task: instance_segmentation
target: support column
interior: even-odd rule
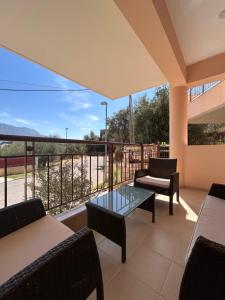
[[[180,86],[178,87],[170,87],[169,108],[169,132],[170,154],[170,158],[177,158],[178,162],[178,171],[180,174],[180,184],[181,186],[185,184],[184,174],[185,166],[185,148],[187,145],[188,134],[187,129],[187,109],[188,103],[187,90],[186,86]]]

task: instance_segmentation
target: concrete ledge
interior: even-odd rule
[[[78,231],[80,229],[85,226],[87,226],[87,211],[85,205],[82,205],[81,207],[75,208],[63,213],[59,214],[56,216],[55,216],[57,220],[61,222],[65,225],[69,227],[70,229],[74,231]]]

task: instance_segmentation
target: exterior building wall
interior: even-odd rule
[[[187,146],[185,150],[185,181],[184,185],[187,187],[199,188],[209,190],[212,183],[221,183],[225,184],[225,145],[195,145],[191,146]]]
[[[185,86],[181,86],[177,87],[170,87],[169,112],[169,129],[170,151],[170,158],[177,158],[178,164],[177,169],[180,174],[180,183],[182,187],[184,184],[184,178],[185,158],[184,154],[185,152],[185,148],[187,145],[187,107],[188,105],[187,90]]]
[[[197,98],[190,103],[189,102],[188,109],[188,118],[189,122],[194,121],[193,123],[199,123],[198,118],[201,122],[201,118],[210,113],[212,114],[215,111],[222,108],[225,104],[225,81],[223,81]],[[225,116],[221,116],[219,121],[218,122],[218,123],[225,120]],[[218,118],[218,114],[217,112],[214,119],[218,119]],[[213,119],[213,114],[212,117]]]

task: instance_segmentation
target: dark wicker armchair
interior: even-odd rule
[[[177,164],[177,159],[152,158],[149,158],[149,168],[147,169],[139,170],[135,172],[134,185],[152,190],[159,194],[168,195],[169,197],[169,214],[172,215],[173,213],[173,196],[176,192],[177,196],[177,200],[179,203],[179,173],[176,172]]]
[[[64,300],[74,299],[83,300],[87,298],[95,288],[97,291],[97,300],[104,300],[103,291],[103,286],[101,268],[97,249],[93,234],[87,227],[78,232],[73,234],[62,242],[57,245],[22,270],[17,273],[0,286],[0,299],[3,300]],[[35,221],[45,216],[45,212],[42,203],[40,199],[34,199],[18,204],[0,210],[0,237],[3,237]]]

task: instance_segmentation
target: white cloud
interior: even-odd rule
[[[68,108],[69,111],[77,111],[82,109],[86,109],[91,107],[94,105],[90,102],[89,98],[90,92],[88,91],[78,91],[76,92],[62,92],[63,96],[62,101],[66,102],[69,105]],[[57,80],[57,85],[62,89],[76,89],[75,85],[73,82],[66,79],[62,77],[57,77],[56,82]]]
[[[31,126],[38,126],[38,124],[36,123],[31,122],[28,120],[20,118],[15,118],[14,121],[20,124]]]
[[[9,117],[11,115],[8,113],[4,112],[0,112],[0,117],[4,117],[2,118],[6,117]]]
[[[59,113],[58,116],[66,121],[71,123],[81,131],[85,133],[89,132],[95,128],[96,124],[96,123],[99,119],[97,116],[89,114],[90,115],[84,115],[82,119],[79,118],[79,117],[64,113]]]
[[[65,113],[59,113],[58,116],[63,119],[73,124],[73,125],[77,125],[79,121],[78,120],[76,117]]]
[[[87,115],[88,119],[90,119],[92,121],[98,121],[99,119],[100,118],[95,115]]]

